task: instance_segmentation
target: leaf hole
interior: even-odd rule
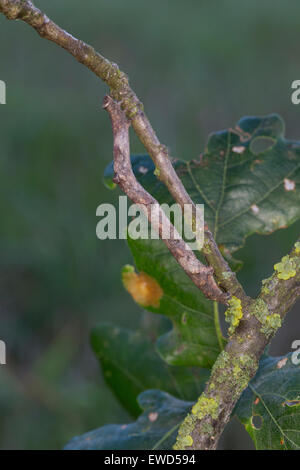
[[[300,400],[293,400],[289,401],[286,401],[281,405],[290,407],[295,406],[299,406],[300,404]]]
[[[253,415],[251,419],[251,423],[252,427],[256,429],[257,430],[261,429],[263,421],[262,417],[259,415]]]
[[[274,146],[276,142],[274,139],[267,137],[257,137],[251,142],[250,147],[251,152],[255,154],[256,155],[258,155],[269,150]]]

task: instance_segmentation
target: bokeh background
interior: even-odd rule
[[[130,420],[105,384],[89,346],[89,331],[98,321],[108,320],[133,329],[140,321],[142,313],[123,289],[120,280],[120,268],[132,259],[124,241],[99,241],[96,237],[96,207],[103,202],[115,202],[119,192],[111,192],[102,185],[102,173],[112,154],[112,137],[107,115],[101,109],[101,100],[107,89],[95,76],[57,46],[39,38],[31,28],[20,22],[10,22],[0,16],[0,79],[7,83],[7,105],[0,105],[0,338],[7,343],[8,365],[0,367],[0,449],[59,449],[73,436],[110,422],[125,422]],[[36,4],[59,24],[119,64],[131,76],[131,81],[162,141],[170,147],[172,155],[187,159],[193,158],[200,153],[210,132],[231,126],[243,115],[261,115],[276,111],[285,119],[287,137],[300,139],[299,119],[300,108],[291,103],[291,82],[300,78],[299,55],[299,29],[300,3],[296,0],[229,0],[225,1],[183,0],[85,0],[37,0]],[[237,256],[246,262],[239,278],[246,283],[248,294],[255,295],[260,280],[270,274],[274,262],[284,255],[299,232],[300,223],[267,237],[253,236]],[[272,343],[271,352],[280,355],[291,350],[292,341],[300,338],[299,305],[290,314],[283,328]],[[233,449],[252,447],[249,438],[236,422],[223,437],[221,447]],[[132,135],[132,151],[137,153],[145,151]]]

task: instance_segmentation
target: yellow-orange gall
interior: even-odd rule
[[[125,268],[122,273],[122,279],[124,286],[138,304],[144,307],[150,306],[156,308],[158,308],[160,304],[160,300],[163,295],[163,291],[158,283],[155,279],[143,272],[139,274],[135,273],[133,270],[129,270]]]

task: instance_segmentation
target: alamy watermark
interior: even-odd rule
[[[138,204],[133,204],[128,208],[128,201],[126,196],[119,196],[118,214],[115,206],[111,204],[107,203],[99,205],[96,211],[96,215],[101,218],[96,227],[96,235],[100,240],[111,239],[126,239],[128,236],[133,239],[184,239],[191,250],[199,250],[203,247],[204,237],[204,204],[196,204],[196,209],[190,204],[185,204],[183,211],[180,205],[175,203],[171,205],[158,203],[150,205]]]
[[[291,346],[293,350],[297,350],[292,353],[291,360],[294,365],[299,365],[300,363],[300,340],[295,340],[294,342],[293,340],[292,346]]]
[[[2,80],[0,80],[0,104],[6,104],[6,85],[4,81]]]
[[[0,340],[0,365],[5,365],[6,363],[6,345],[4,341]]]
[[[291,85],[291,88],[294,90],[291,95],[291,100],[294,105],[296,105],[300,104],[300,80],[294,80]]]

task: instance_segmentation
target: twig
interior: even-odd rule
[[[180,236],[175,228],[160,207],[158,203],[138,182],[132,170],[130,156],[129,131],[130,121],[126,118],[125,114],[117,103],[109,96],[105,96],[103,103],[103,108],[107,110],[110,116],[113,131],[114,141],[114,180],[131,200],[139,206],[150,222],[153,229],[157,232],[168,248],[176,260],[195,284],[209,298],[224,303],[228,301],[228,294],[224,293],[217,285],[213,276],[213,268],[205,266],[198,260],[193,252]],[[170,235],[164,238],[164,234]]]
[[[194,204],[176,173],[170,160],[167,148],[161,144],[147,117],[143,111],[143,106],[130,86],[127,75],[120,70],[118,66],[101,55],[92,47],[62,29],[51,20],[30,1],[24,0],[0,0],[0,10],[9,20],[22,20],[35,29],[40,36],[57,44],[74,56],[76,60],[88,68],[110,87],[110,93],[114,100],[120,103],[140,140],[150,155],[159,171],[159,179],[165,184],[175,200],[183,209],[185,204],[190,205],[195,216],[196,209]],[[213,267],[215,276],[220,287],[232,295],[243,295],[243,290],[222,255],[207,225],[205,225],[205,241],[202,251],[209,265]],[[224,273],[231,274],[225,278]]]
[[[180,428],[176,449],[214,449],[239,397],[257,370],[259,358],[287,312],[300,296],[300,248],[295,246],[290,255],[291,263],[296,268],[290,270],[291,275],[283,277],[276,271],[265,283],[257,300],[249,299],[224,259],[209,229],[205,225],[205,239],[202,251],[210,267],[202,265],[187,247],[182,239],[177,240],[177,231],[170,225],[172,236],[165,242],[174,256],[197,286],[211,298],[226,302],[226,295],[220,288],[237,299],[230,299],[240,302],[243,313],[240,323],[232,335],[225,349],[215,363],[210,380],[204,393],[196,404],[192,414],[187,417]],[[183,209],[185,204],[191,205],[196,215],[196,209],[172,165],[166,147],[161,144],[143,110],[143,106],[131,88],[127,77],[117,66],[95,51],[92,47],[77,39],[59,27],[29,1],[25,0],[0,0],[0,11],[9,19],[15,20],[20,19],[35,29],[40,36],[61,46],[108,85],[113,99],[106,98],[105,108],[110,112],[113,126],[116,181],[134,202],[144,209],[147,217],[149,205],[157,203],[136,181],[130,165],[128,132],[129,124],[120,109],[119,104],[157,167],[160,180],[166,185],[175,200]],[[159,233],[165,225],[171,223],[161,212],[159,217],[154,223]]]

